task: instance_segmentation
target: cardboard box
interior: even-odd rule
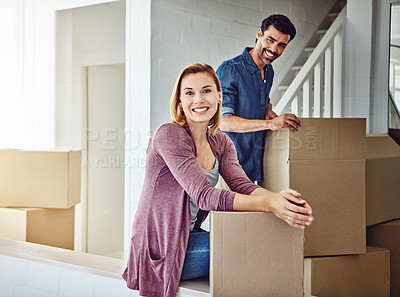
[[[390,250],[390,286],[391,296],[400,296],[400,220],[393,221],[373,226],[369,226],[367,229],[367,244],[385,248]]]
[[[224,296],[228,297],[259,296],[289,297],[303,296],[303,254],[304,234],[303,230],[291,227],[272,214],[255,212],[211,212],[210,248],[211,252],[210,263],[210,291],[212,296],[217,297]]]
[[[367,184],[367,226],[373,225],[391,220],[400,218],[400,189],[399,185],[400,179],[400,146],[388,135],[368,135],[366,139],[366,154]]]
[[[365,119],[308,119],[301,119],[302,125],[297,132],[292,132],[287,129],[276,131],[268,131],[264,156],[264,181],[260,183],[263,187],[276,192],[289,188],[299,191],[304,199],[311,205],[315,220],[310,227],[305,228],[305,256],[318,256],[352,254],[365,254],[366,244],[365,234],[366,208],[365,204],[366,188],[365,157]]]
[[[81,180],[81,151],[36,151],[14,150],[0,150],[0,207],[32,207],[55,208],[69,208],[80,202]]]
[[[0,208],[0,238],[6,238],[24,241],[68,249],[74,249],[74,207],[67,209],[54,209],[32,208]]]
[[[389,285],[390,281],[390,251],[386,249],[368,247],[366,254],[360,255],[352,255],[308,258],[304,259],[304,283],[305,297],[313,296],[328,297],[390,297],[390,291]],[[391,295],[395,297],[400,295]]]

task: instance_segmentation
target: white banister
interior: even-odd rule
[[[320,117],[321,113],[320,114],[322,93],[323,87],[323,83],[322,78],[323,80],[322,73],[322,59],[321,57],[319,61],[316,65],[314,69],[314,108],[313,117]]]
[[[325,64],[324,75],[325,75],[324,88],[324,112],[323,116],[326,118],[330,118],[331,116],[331,102],[332,98],[331,94],[332,90],[332,53],[331,46],[329,46],[326,50],[324,55],[325,61],[324,59]]]
[[[343,31],[346,18],[346,5],[342,11],[328,30],[287,89],[275,107],[275,112],[278,114],[285,112],[290,108],[291,112],[295,113],[294,108],[298,111],[297,115],[304,117],[320,117],[323,109],[323,117],[340,117],[342,114],[342,99],[343,55]],[[310,106],[313,106],[313,114],[311,111]],[[300,103],[303,106],[296,106]],[[298,113],[302,110],[302,114]],[[311,93],[312,88],[315,88]],[[296,103],[291,102],[296,101]]]
[[[291,112],[295,114],[299,114],[298,105],[298,98],[296,95],[295,98],[292,100],[291,105]]]
[[[343,71],[342,73],[343,65],[343,60],[342,55],[343,49],[342,38],[342,34],[343,28],[341,28],[335,36],[334,39],[334,53],[333,76],[333,117],[341,117],[342,113],[341,108],[342,110],[342,83]]]
[[[310,78],[306,79],[303,85],[303,117],[310,117]]]

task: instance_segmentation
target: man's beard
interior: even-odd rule
[[[260,48],[262,49],[257,49],[257,52],[260,59],[264,64],[271,64],[275,59],[279,57],[276,53],[271,53],[273,52],[269,51],[266,49]],[[268,52],[267,51],[273,55],[273,57],[269,58],[266,57],[264,53],[264,52]]]

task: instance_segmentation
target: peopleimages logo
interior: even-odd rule
[[[121,148],[127,150],[132,150],[141,149],[147,147],[148,141],[152,134],[152,131],[148,131],[142,132],[137,129],[129,130],[120,129],[116,128],[89,128],[85,129],[83,133],[86,135],[87,143],[88,146],[94,144],[98,147],[103,150],[116,150]]]
[[[89,168],[94,168],[109,169],[125,167],[126,168],[145,168],[146,164],[146,151],[149,139],[152,133],[147,131],[146,132],[142,132],[137,129],[132,130],[128,130],[106,127],[108,128],[89,128],[84,130],[84,134],[86,135],[86,145],[83,150],[86,154],[82,161],[82,167]]]
[[[306,137],[305,141],[306,143],[305,148],[309,150],[313,150],[317,148],[317,131],[316,127],[306,127]]]
[[[283,131],[273,131],[274,136],[272,142],[266,142],[271,146],[265,149],[279,150],[283,150],[287,149],[286,143],[290,140],[290,150],[313,150],[317,149],[317,127],[305,127],[303,132],[295,132],[283,133]]]
[[[128,156],[122,157],[111,155],[97,155],[87,158],[89,159],[82,160],[82,167],[90,168],[90,167],[107,169],[124,167],[127,168],[145,168],[146,164],[146,157],[144,151],[142,156]]]

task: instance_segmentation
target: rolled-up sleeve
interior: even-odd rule
[[[231,115],[235,115],[236,100],[238,92],[237,90],[236,72],[232,64],[228,62],[223,62],[218,68],[216,72],[221,84],[223,96],[222,109],[222,115],[221,113],[222,118]]]

